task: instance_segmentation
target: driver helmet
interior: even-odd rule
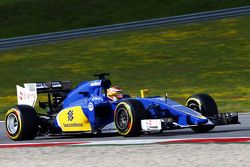
[[[120,87],[116,86],[114,86],[108,89],[107,90],[107,97],[113,101],[116,101],[123,98],[123,91]]]

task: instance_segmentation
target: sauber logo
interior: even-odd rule
[[[68,121],[72,121],[74,119],[73,114],[73,110],[69,110],[68,113]]]

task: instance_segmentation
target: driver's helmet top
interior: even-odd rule
[[[107,90],[107,97],[112,100],[115,101],[116,101],[123,98],[123,91],[120,87],[116,86],[114,86],[108,89]]]

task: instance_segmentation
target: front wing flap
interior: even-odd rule
[[[238,113],[236,112],[229,112],[225,113],[220,113],[216,115],[209,117],[208,117],[216,126],[221,125],[236,124],[240,124],[238,117]]]

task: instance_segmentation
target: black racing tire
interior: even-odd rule
[[[7,133],[10,139],[17,141],[20,140],[31,140],[35,138],[37,134],[38,130],[38,124],[37,122],[38,118],[35,110],[33,107],[26,105],[18,105],[9,109],[6,114],[5,119],[5,125]]]
[[[133,99],[128,99],[119,103],[116,108],[114,114],[114,118],[116,129],[117,129],[119,134],[123,136],[129,137],[133,137],[140,136],[141,134],[141,120],[146,118],[146,111],[143,105],[140,101]]]
[[[206,94],[196,94],[189,97],[186,102],[186,106],[200,113],[204,116],[206,117],[213,116],[218,114],[218,111],[216,103],[212,97],[210,95]],[[205,133],[213,129],[214,129],[215,125],[201,125],[197,126],[191,127],[193,131],[194,131],[197,133]]]

